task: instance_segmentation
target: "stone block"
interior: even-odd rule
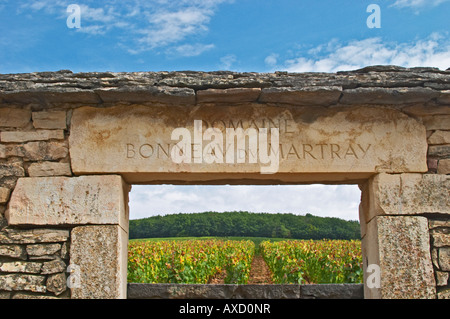
[[[42,243],[63,242],[67,241],[70,235],[68,230],[62,229],[41,229],[39,228],[26,230],[22,229],[6,228],[0,232],[0,244],[29,244]]]
[[[436,115],[432,116],[425,116],[423,119],[423,123],[425,126],[427,130],[450,130],[450,115]]]
[[[450,247],[442,247],[441,249],[440,247],[438,252],[439,258],[439,265],[441,270],[446,271],[450,271]]]
[[[342,92],[342,87],[338,86],[313,86],[309,87],[274,87],[262,89],[260,99],[259,101],[263,103],[277,103],[297,105],[307,105],[305,106],[318,105],[327,106],[337,104]]]
[[[2,244],[1,246],[0,244],[0,256],[15,258],[19,259],[26,260],[27,257],[25,247],[20,245],[6,245]]]
[[[261,88],[231,88],[229,89],[213,89],[201,90],[197,91],[197,103],[232,103],[253,102],[257,101],[261,93]]]
[[[33,126],[37,129],[67,129],[66,118],[66,111],[42,111],[40,112],[33,112],[32,114]]]
[[[32,161],[46,161],[59,160],[64,158],[69,155],[69,149],[67,141],[38,141],[34,142],[29,142],[23,145],[23,152],[26,159]]]
[[[5,187],[0,187],[0,204],[6,204],[9,199],[10,193],[10,189]]]
[[[71,296],[75,299],[119,299],[126,298],[127,272],[127,256],[128,234],[124,232],[122,228],[116,225],[106,225],[104,226],[83,226],[75,227],[72,232],[70,251],[70,263],[79,266],[79,274],[80,278],[79,287],[71,288]]]
[[[0,290],[13,291],[22,290],[34,292],[42,292],[40,293],[46,292],[45,280],[45,276],[25,274],[9,274],[5,275],[0,275]]]
[[[104,175],[100,176],[62,177],[32,177],[19,179],[10,199],[9,208],[5,215],[10,225],[69,225],[92,224],[116,224],[128,231],[128,186],[123,181],[121,177],[116,175]]]
[[[433,145],[444,144],[450,144],[450,131],[445,131],[437,130],[439,131],[435,131],[428,139],[428,143]]]
[[[450,174],[450,159],[442,159],[438,161],[437,173],[440,174]]]
[[[40,273],[42,267],[42,263],[38,262],[16,261],[14,262],[0,262],[0,272],[19,273],[36,273],[34,274]]]
[[[450,157],[450,145],[448,144],[444,144],[446,145],[433,145],[429,146],[428,151],[428,156],[431,157],[442,159],[445,159]]]
[[[30,122],[31,116],[31,111],[26,109],[12,108],[0,108],[0,127],[21,128],[26,126]]]
[[[46,283],[46,287],[48,291],[52,292],[56,295],[59,295],[66,291],[67,287],[67,282],[66,275],[63,273],[59,273],[48,276]]]
[[[1,133],[1,142],[6,143],[20,143],[32,141],[45,141],[54,139],[59,140],[64,139],[64,130],[38,130],[36,131],[30,131],[26,132],[20,131],[9,131]]]
[[[30,177],[34,177],[57,176],[71,176],[70,163],[50,162],[42,162],[38,163],[32,163],[28,168],[28,174]]]
[[[414,215],[430,213],[450,214],[450,209],[448,191],[450,184],[450,177],[446,175],[432,174],[378,174],[369,181],[370,203],[370,208],[364,211],[368,214],[365,218],[368,221],[377,215]]]
[[[343,104],[378,104],[382,105],[389,104],[394,104],[421,103],[430,101],[439,96],[439,91],[428,88],[422,88],[418,87],[412,88],[407,87],[389,88],[361,88],[349,89],[343,91],[343,95],[339,102]]]
[[[28,255],[31,256],[43,256],[55,254],[56,252],[60,251],[61,247],[61,244],[57,243],[45,243],[43,244],[35,244],[27,245],[26,250]]]
[[[234,107],[225,105],[211,108],[206,105],[191,108],[187,106],[183,108],[156,106],[150,108],[144,106],[100,108],[84,107],[75,109],[71,121],[71,133],[69,139],[72,169],[74,174],[120,174],[129,183],[139,183],[166,178],[180,179],[202,173],[202,178],[227,179],[226,173],[245,173],[250,178],[274,178],[272,174],[261,175],[262,169],[277,162],[279,179],[288,178],[306,179],[312,175],[325,177],[329,181],[335,174],[348,181],[353,175],[362,180],[377,172],[427,172],[426,155],[427,149],[426,132],[422,124],[398,111],[365,107],[349,107],[328,109],[320,107],[270,107],[259,104],[249,104],[244,113],[241,106]],[[279,149],[273,152],[273,162],[265,164],[257,156],[256,163],[251,163],[247,157],[242,164],[234,158],[229,164],[224,151],[222,161],[205,162],[203,155],[209,142],[202,136],[194,142],[194,120],[202,120],[202,130],[213,126],[222,132],[222,141],[217,145],[226,151],[226,129],[235,127],[254,128],[257,135],[261,127],[279,129]],[[173,160],[172,154],[180,142],[180,137],[172,139],[172,132],[177,128],[184,128],[190,133],[185,141],[189,146],[193,143],[198,146],[187,163],[178,163]],[[259,146],[253,145],[252,153],[257,155]],[[244,149],[249,153],[249,143],[245,143]]]
[[[365,285],[365,298],[400,299],[409,299],[436,298],[436,285],[431,258],[427,218],[420,216],[377,216],[368,223],[367,234],[364,240],[363,249],[370,249],[367,255],[367,265],[374,264],[379,266],[380,272],[380,286],[371,288]],[[365,272],[365,283],[368,275]]]

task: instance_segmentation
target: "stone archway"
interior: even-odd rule
[[[6,297],[61,296],[76,298],[126,298],[126,250],[128,238],[128,191],[131,184],[182,183],[191,184],[261,184],[358,183],[362,191],[360,217],[365,270],[380,272],[375,279],[366,271],[365,286],[365,298],[431,298],[448,296],[448,290],[443,278],[448,277],[449,218],[448,137],[450,109],[448,91],[442,89],[449,80],[450,73],[433,69],[386,69],[374,67],[347,73],[327,74],[149,73],[119,74],[106,73],[74,74],[67,72],[12,76],[16,87],[4,89],[0,95],[0,170],[3,174],[1,191],[5,220],[0,235],[0,253],[9,260],[0,267],[0,290]],[[53,79],[43,90],[41,82],[51,75]],[[92,88],[79,89],[81,82],[87,81]],[[25,275],[20,269],[34,268]],[[68,279],[70,292],[63,280]],[[36,255],[33,248],[43,251]]]

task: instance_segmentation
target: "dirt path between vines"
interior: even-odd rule
[[[252,263],[249,277],[248,284],[271,284],[273,283],[271,279],[271,273],[267,265],[262,256],[258,254],[254,256]],[[224,284],[224,280],[227,272],[223,271],[216,275],[210,282],[210,284]]]

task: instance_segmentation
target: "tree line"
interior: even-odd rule
[[[236,236],[305,239],[360,239],[360,226],[358,221],[347,221],[339,218],[314,216],[310,214],[300,215],[281,213],[254,213],[242,211],[238,212],[220,212],[186,213],[170,214],[162,216],[154,216],[142,219],[130,220],[129,227],[129,239],[146,238],[218,236],[216,237]]]

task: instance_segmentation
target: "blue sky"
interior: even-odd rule
[[[331,72],[354,69],[377,64],[393,64],[407,67],[428,66],[446,69],[450,67],[450,0],[199,0],[111,0],[105,1],[77,0],[0,0],[0,73],[18,73],[69,69],[74,72],[107,71],[115,72],[196,70],[201,71],[229,70],[243,72],[271,72],[275,70],[297,72]],[[291,186],[253,187],[244,186],[230,187],[152,187],[136,186],[131,194],[131,218],[138,218],[154,214],[199,210],[242,210],[306,213],[356,219],[360,193],[356,186],[331,186],[315,185],[308,188]],[[371,3],[379,6],[380,28],[368,28],[367,19],[375,12],[366,10]],[[80,10],[80,27],[70,28],[69,24],[76,21],[67,9],[70,4],[76,4]]]

